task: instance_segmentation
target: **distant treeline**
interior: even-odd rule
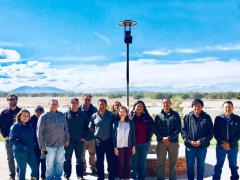
[[[183,99],[203,98],[208,99],[240,99],[240,92],[191,92],[181,93],[161,92],[131,92],[129,95],[135,99],[149,98],[154,99],[161,99],[165,97],[172,99],[174,97],[179,97]],[[21,93],[17,93],[18,96],[23,97],[42,97],[46,96],[55,97],[62,97],[64,96],[69,97],[78,96],[76,97],[81,97],[83,93],[78,93],[69,92],[65,93],[39,93],[31,94]],[[113,98],[121,98],[125,96],[126,96],[125,92],[108,92],[104,93],[92,93],[93,96]],[[0,92],[0,97],[5,97],[9,93],[4,92]]]

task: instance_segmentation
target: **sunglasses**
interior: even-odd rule
[[[7,100],[9,101],[18,101],[14,98],[10,99]]]

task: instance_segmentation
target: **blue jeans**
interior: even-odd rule
[[[38,172],[38,165],[36,157],[34,151],[27,151],[19,150],[15,150],[14,149],[13,154],[16,160],[17,164],[19,168],[19,180],[25,180],[25,177],[27,164],[29,165],[32,171],[31,173],[31,177],[35,177],[36,179]]]
[[[73,151],[75,151],[76,161],[76,169],[77,177],[83,177],[83,162],[82,158],[83,148],[83,142],[70,142],[69,147],[68,145],[65,149],[65,156],[64,167],[64,171],[65,175],[64,176],[68,178],[71,176],[72,164],[71,162],[72,158]]]
[[[236,180],[239,179],[238,171],[237,160],[238,151],[238,147],[232,148],[228,151],[223,149],[221,146],[222,145],[217,144],[216,149],[216,156],[217,162],[214,168],[213,180],[220,180],[221,175],[222,171],[222,168],[227,154],[228,156],[229,166],[231,170],[231,178],[232,180]]]
[[[144,144],[137,144],[136,147],[136,153],[132,158],[132,178],[136,179],[137,176],[139,180],[141,180],[145,179],[146,175],[146,164],[147,156],[150,146],[150,141],[149,141]]]
[[[205,161],[207,150],[207,148],[196,148],[186,147],[185,152],[186,156],[187,172],[188,180],[194,180],[194,170],[195,158],[197,161],[197,180],[203,180],[204,176],[204,167]]]
[[[49,180],[53,180],[53,179],[57,180],[61,180],[63,170],[64,158],[64,147],[62,146],[58,147],[46,147],[47,152],[48,152],[46,156],[46,164],[47,168],[46,173],[46,179]]]

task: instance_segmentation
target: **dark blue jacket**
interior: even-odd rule
[[[222,141],[225,141],[229,143],[231,148],[238,147],[238,142],[240,138],[240,117],[234,114],[233,113],[230,117],[230,120],[227,120],[224,115],[217,116],[215,119],[214,126],[214,136],[217,141],[218,144],[222,144]]]
[[[10,142],[13,146],[13,150],[17,150],[32,151],[36,145],[36,143],[34,140],[34,130],[31,123],[28,122],[26,125],[22,124],[22,122],[16,122],[11,126],[9,138],[10,140]]]
[[[71,111],[71,109],[69,109],[65,114],[66,120],[67,120],[69,135],[70,133],[70,141],[73,142],[80,142],[80,141],[83,137],[85,140],[87,135],[88,129],[88,125],[89,123],[88,118],[85,113],[80,110],[80,109],[76,112]]]
[[[80,107],[80,110],[86,114],[88,118],[88,123],[89,125],[92,115],[98,111],[96,107],[91,104],[88,110],[89,111],[85,111],[84,107],[83,103]],[[85,139],[90,140],[91,140],[95,139],[94,134],[94,133],[89,130],[88,130],[87,134],[85,138]]]
[[[0,115],[0,131],[3,137],[8,137],[9,135],[11,126],[16,122],[15,117],[16,119],[16,115],[20,112],[21,108],[17,107],[16,108],[15,110],[10,110],[12,109],[7,108],[2,111]]]
[[[210,140],[212,139],[213,135],[213,125],[211,117],[206,113],[203,111],[202,111],[199,117],[196,117],[194,113],[195,112],[191,112],[184,117],[183,124],[181,131],[182,137],[186,146],[194,148],[191,144],[190,142],[192,141],[196,141],[200,140],[201,144],[199,147],[199,148],[204,147],[208,147],[210,144]]]
[[[31,116],[31,117],[29,121],[30,124],[31,122],[34,132],[34,141],[35,141],[37,146],[40,146],[38,145],[37,134],[37,129],[38,117],[35,115]]]

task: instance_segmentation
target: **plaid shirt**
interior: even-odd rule
[[[155,133],[157,137],[157,139],[160,143],[163,139],[163,137],[169,137],[170,142],[174,142],[177,143],[178,141],[178,136],[181,131],[181,119],[179,115],[176,111],[174,111],[171,109],[169,113],[166,113],[162,110],[160,114],[159,114],[155,117],[155,121],[154,125],[155,129]]]

